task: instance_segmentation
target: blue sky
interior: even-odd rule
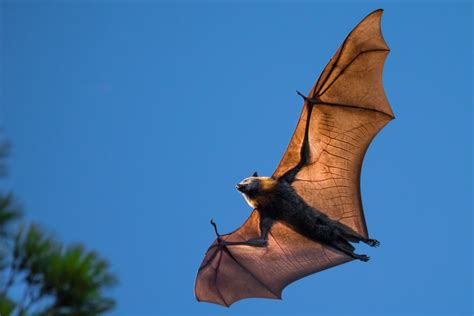
[[[109,259],[121,282],[112,292],[119,304],[111,315],[212,314],[232,315],[257,314],[360,314],[473,315],[472,232],[472,8],[470,2],[309,2],[153,2],[21,2],[3,1],[1,8],[1,88],[0,126],[13,145],[10,176],[3,185],[14,190],[22,201],[28,217],[48,227],[62,240],[83,242]],[[385,9],[382,25],[385,38],[391,49],[384,72],[385,91],[397,117],[379,134],[367,152],[361,179],[365,214],[370,234],[382,242],[380,249],[357,248],[372,255],[370,263],[353,262],[310,276],[291,285],[283,293],[283,301],[252,299],[236,303],[229,309],[195,301],[193,291],[195,273],[214,235],[208,219],[215,218],[222,233],[236,229],[251,211],[233,186],[255,170],[270,176],[286,147],[301,110],[301,101],[294,91],[308,92],[318,75],[350,30],[368,13],[380,7]]]

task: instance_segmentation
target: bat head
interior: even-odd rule
[[[259,199],[263,196],[265,192],[271,189],[276,184],[276,180],[270,177],[260,177],[255,174],[253,176],[246,178],[236,185],[236,189],[241,193],[249,205],[253,207],[257,207]]]
[[[247,178],[246,178],[236,185],[236,189],[243,194],[252,195],[258,191],[260,187],[260,177],[252,176]]]

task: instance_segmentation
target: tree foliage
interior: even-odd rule
[[[26,224],[22,216],[21,208],[12,193],[0,193],[0,316],[15,315],[23,316],[30,315],[73,315],[82,316],[97,315],[110,310],[114,307],[116,301],[103,295],[104,289],[115,285],[117,281],[115,276],[109,271],[109,263],[94,251],[88,251],[82,244],[65,245],[59,241],[37,224]],[[8,145],[0,145],[0,176],[5,175],[5,159],[8,154]]]

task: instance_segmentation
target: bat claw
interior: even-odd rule
[[[303,94],[297,90],[296,89],[296,93],[300,96],[306,101],[309,99]]]
[[[372,247],[378,247],[380,246],[380,242],[378,240],[372,239],[368,239],[367,242],[368,245]]]
[[[364,262],[366,262],[370,260],[370,257],[366,255],[356,255],[356,258]]]
[[[221,242],[221,236],[218,232],[216,223],[214,222],[213,218],[211,218],[210,222],[214,229],[216,235],[219,242]]]
[[[311,105],[313,105],[319,102],[320,102],[320,100],[318,96],[317,96],[314,98],[309,98],[300,92],[298,91],[296,91],[297,94],[303,98],[305,102],[307,102]]]

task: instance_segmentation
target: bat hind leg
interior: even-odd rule
[[[380,246],[380,242],[379,241],[375,239],[371,239],[365,238],[359,235],[353,234],[349,235],[343,235],[348,241],[356,243],[362,242],[370,246],[371,247],[376,247]]]
[[[379,240],[366,238],[345,225],[339,222],[336,223],[339,235],[344,239],[350,242],[357,243],[362,242],[372,247],[378,247],[380,244]]]
[[[374,239],[369,239],[362,236],[357,233],[352,231],[348,229],[342,229],[341,232],[342,237],[347,240],[351,242],[357,243],[362,242],[372,247],[376,247],[380,246],[380,242],[378,240]]]
[[[354,258],[360,260],[364,262],[366,262],[370,260],[370,257],[366,255],[362,254],[363,255],[355,254],[354,252],[353,257]]]
[[[355,248],[348,242],[346,240],[340,239],[339,238],[338,242],[332,244],[331,246],[337,250],[338,250],[351,257],[362,261],[365,262],[369,261],[370,257],[366,255],[362,254],[358,254],[354,253]]]
[[[348,252],[342,251],[353,258],[361,261],[366,262],[370,260],[370,257],[364,254],[357,254],[353,252]]]

